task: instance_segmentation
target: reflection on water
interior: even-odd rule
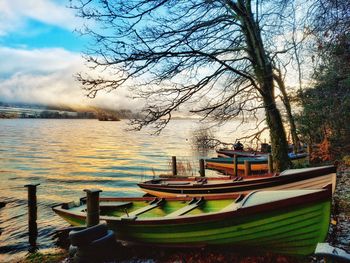
[[[191,145],[191,139],[193,132],[201,126],[197,122],[186,120],[176,120],[170,123],[160,136],[151,136],[147,130],[136,132],[124,131],[127,127],[126,121],[116,122],[100,122],[96,120],[34,120],[17,119],[13,120],[0,120],[0,202],[7,202],[6,206],[0,209],[0,262],[11,262],[16,257],[24,255],[29,249],[27,220],[27,193],[24,185],[32,183],[41,183],[37,190],[38,202],[38,245],[40,250],[53,247],[55,241],[53,235],[56,230],[68,225],[51,211],[51,206],[58,203],[77,200],[84,195],[83,190],[89,188],[98,188],[103,190],[102,195],[116,195],[139,196],[144,193],[137,188],[136,183],[162,173],[170,172],[169,164],[172,156],[177,156],[179,161],[184,160],[192,165],[194,175],[199,173],[198,160],[203,157],[216,155],[213,151],[202,153],[197,152]],[[226,142],[233,142],[238,135],[234,136],[235,122],[231,124],[214,130],[215,137]],[[341,220],[338,229],[332,231],[347,243],[337,241],[331,242],[347,249],[349,237],[348,230],[349,222]],[[344,182],[337,185],[347,193],[341,192],[341,199],[345,195],[344,202],[349,205],[349,187],[342,187],[350,179],[345,177]],[[349,218],[348,209],[342,217]],[[345,224],[344,230],[341,224]]]
[[[195,174],[198,170],[198,160],[203,154],[195,151],[191,145],[192,132],[200,126],[193,121],[177,120],[172,122],[160,136],[151,136],[147,130],[136,132],[126,131],[127,121],[115,122],[101,122],[94,120],[35,120],[15,119],[13,120],[0,120],[0,202],[7,202],[6,206],[0,209],[0,262],[13,260],[13,253],[23,252],[20,256],[28,250],[27,220],[27,193],[24,185],[32,183],[41,183],[37,190],[38,200],[38,230],[39,234],[38,243],[40,249],[51,247],[54,241],[52,237],[54,230],[67,225],[51,211],[51,206],[58,203],[76,200],[84,194],[82,189],[91,188],[99,188],[103,190],[103,195],[119,195],[138,196],[144,193],[137,188],[136,183],[157,174],[166,173],[170,170],[169,163],[172,156],[177,156],[179,160],[190,161]],[[223,140],[230,136],[228,130],[222,129],[219,134]],[[214,152],[207,153],[212,156]]]

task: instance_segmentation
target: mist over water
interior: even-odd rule
[[[170,173],[171,169],[170,164],[171,156],[177,156],[178,161],[190,162],[194,174],[199,173],[198,159],[215,156],[215,151],[199,152],[194,148],[192,142],[193,133],[204,125],[192,120],[174,120],[169,125],[159,136],[150,135],[150,130],[145,129],[139,132],[125,131],[128,127],[127,121],[113,122],[102,122],[95,120],[87,120],[1,119],[0,127],[0,202],[7,202],[6,206],[0,209],[0,262],[12,261],[16,256],[23,256],[28,252],[27,205],[27,190],[23,185],[37,183],[41,184],[37,187],[38,209],[38,248],[43,249],[53,247],[55,241],[53,235],[54,231],[68,225],[51,211],[51,206],[59,203],[77,200],[84,195],[83,190],[89,188],[98,188],[103,190],[102,195],[127,196],[141,196],[145,194],[135,185],[140,181],[151,178],[155,175]],[[234,137],[230,131],[232,126],[218,128],[213,134],[225,142],[232,142]]]

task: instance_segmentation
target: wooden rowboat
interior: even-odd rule
[[[246,193],[255,190],[305,189],[311,189],[320,188],[327,184],[331,184],[334,193],[336,182],[336,166],[321,166],[323,167],[318,167],[298,169],[293,169],[287,170],[279,174],[269,174],[262,176],[252,176],[231,178],[227,177],[211,177],[205,178],[201,177],[183,178],[173,178],[156,179],[137,184],[141,189],[151,195],[161,197],[169,197],[182,195],[193,196],[213,196],[224,195],[230,193]]]
[[[231,157],[231,159],[235,155],[238,157],[259,157],[263,156],[265,157],[269,154],[263,152],[253,151],[239,150],[227,149],[223,148],[225,149],[220,149],[216,150],[218,157]]]
[[[262,172],[266,172],[268,169],[268,163],[267,156],[249,157],[244,157],[242,156],[237,158],[237,168],[239,173],[242,173],[245,169],[244,161],[248,161],[250,164],[250,168],[252,173]],[[230,175],[234,174],[234,158],[221,157],[215,158],[210,158],[205,160],[206,166],[207,168],[212,169],[218,170]],[[299,153],[297,154],[289,154],[290,158],[294,165],[303,165],[308,162],[307,153]]]
[[[256,191],[243,196],[239,195],[230,195],[218,197],[191,198],[187,197],[167,198],[142,197],[114,198],[100,198],[100,219],[106,221],[108,228],[114,230],[118,240],[139,244],[182,247],[217,245],[231,245],[235,248],[255,249],[253,251],[269,251],[281,254],[307,255],[313,253],[318,242],[323,242],[327,235],[329,225],[332,193],[331,187],[322,189],[310,190]],[[86,217],[86,202],[82,199],[78,205],[68,204],[57,206],[53,208],[56,213],[72,225],[84,225]]]

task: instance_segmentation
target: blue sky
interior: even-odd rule
[[[52,25],[30,18],[26,19],[26,20],[22,30],[18,31],[11,32],[3,36],[0,40],[1,45],[10,47],[15,48],[38,49],[43,48],[53,48],[60,47],[70,51],[79,52],[86,46],[87,39],[79,35],[79,33],[75,32],[69,28],[63,28],[56,25]]]
[[[75,30],[82,28],[84,21],[77,17],[74,10],[68,8],[69,0],[0,0],[0,55],[1,59],[0,68],[0,101],[34,103],[62,105],[91,105],[106,106],[114,108],[126,108],[131,107],[130,102],[126,97],[126,91],[106,94],[100,93],[96,100],[91,101],[85,97],[80,85],[74,78],[74,73],[86,71],[82,57],[82,52],[87,46],[87,39],[79,35]]]

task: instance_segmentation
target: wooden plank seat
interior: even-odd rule
[[[233,202],[222,209],[221,208],[220,212],[225,212],[234,211],[240,208],[243,205],[239,202],[243,199],[244,196],[242,194],[238,196]]]
[[[135,220],[137,217],[138,216],[155,208],[161,205],[164,201],[164,199],[163,198],[159,199],[160,198],[155,198],[154,200],[149,203],[150,204],[146,206],[138,209],[129,213],[126,210],[126,215],[122,216],[121,219],[122,220]]]
[[[234,183],[236,181],[242,181],[243,179],[243,177],[238,176],[233,179]]]
[[[204,201],[202,197],[198,199],[194,198],[190,201],[188,205],[169,214],[164,217],[174,217],[181,216],[191,211],[201,205]]]
[[[200,185],[207,184],[207,178],[198,178],[200,179],[196,179],[193,184],[194,185]]]
[[[111,208],[115,207],[116,208],[121,207],[128,206],[132,205],[132,202],[100,202],[100,206],[101,208],[105,207],[107,208]]]
[[[190,185],[190,182],[173,182],[169,183],[165,183],[164,185],[169,186],[179,186],[186,185]]]

